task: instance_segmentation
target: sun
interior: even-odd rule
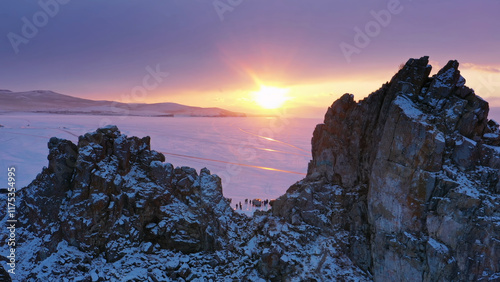
[[[268,109],[273,109],[280,108],[288,99],[287,94],[289,90],[283,88],[264,86],[262,85],[260,90],[253,93],[255,102],[263,108]]]

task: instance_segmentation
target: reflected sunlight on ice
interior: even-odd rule
[[[244,203],[244,199],[274,199],[284,193],[289,186],[304,177],[310,157],[310,142],[314,126],[322,121],[317,119],[243,118],[201,118],[189,117],[183,118],[91,116],[36,114],[2,114],[0,118],[0,124],[4,126],[0,128],[0,164],[2,168],[12,165],[18,166],[19,178],[19,187],[23,187],[31,182],[47,163],[47,143],[50,137],[55,136],[77,142],[79,136],[106,124],[116,124],[122,132],[130,136],[151,136],[152,149],[162,152],[166,156],[166,160],[176,166],[190,166],[199,169],[206,167],[221,177],[225,196],[232,199],[233,208],[242,201],[241,212],[250,213],[256,208]],[[6,175],[0,173],[0,186],[6,182]]]

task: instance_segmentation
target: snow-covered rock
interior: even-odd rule
[[[306,179],[294,186],[273,205],[273,213],[296,225],[307,223],[320,228],[323,234],[331,234],[343,230],[348,232],[348,242],[342,247],[355,264],[371,274],[376,281],[461,281],[497,279],[500,275],[500,210],[499,183],[498,124],[487,119],[489,105],[465,85],[465,80],[460,74],[457,61],[451,61],[433,77],[429,77],[430,69],[427,56],[420,59],[410,59],[391,81],[362,101],[356,103],[351,95],[346,94],[332,105],[326,114],[324,124],[317,125],[312,142],[313,156]]]

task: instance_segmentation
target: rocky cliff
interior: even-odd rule
[[[326,113],[324,124],[317,125],[312,140],[313,159],[310,163],[307,178],[290,189],[273,207],[273,213],[296,225],[304,222],[319,227],[327,234],[343,229],[349,233],[344,250],[357,265],[372,274],[375,281],[463,281],[500,279],[500,186],[499,181],[500,155],[498,123],[487,119],[489,105],[465,85],[465,80],[460,74],[457,61],[451,61],[434,76],[428,77],[431,70],[427,56],[420,59],[411,59],[391,80],[364,100],[356,103],[352,95],[346,94],[333,104]],[[333,195],[326,187],[336,187],[337,194]]]
[[[163,155],[150,149],[149,138],[126,137],[113,125],[79,137],[78,144],[55,138],[49,141],[49,163],[31,184],[19,193],[18,255],[20,259],[15,279],[31,281],[124,281],[219,280],[223,278],[240,280],[403,281],[460,281],[500,279],[500,146],[500,131],[496,122],[487,119],[489,105],[467,87],[455,61],[451,61],[431,78],[428,58],[411,59],[391,80],[364,100],[355,103],[352,95],[345,94],[328,109],[324,123],[317,126],[312,137],[312,159],[305,179],[295,184],[275,202],[270,213],[258,212],[251,219],[235,213],[223,196],[220,178],[204,169],[199,172],[189,167],[176,167],[166,162]]]

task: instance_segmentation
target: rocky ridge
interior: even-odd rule
[[[462,281],[500,279],[500,187],[499,180],[500,156],[498,123],[487,119],[489,105],[465,85],[465,80],[460,74],[457,61],[451,61],[434,76],[428,77],[431,70],[427,56],[419,59],[411,59],[391,80],[364,100],[356,103],[352,95],[346,94],[333,104],[326,113],[324,124],[317,125],[312,140],[313,159],[310,163],[307,178],[291,188],[274,204],[273,214],[295,224],[303,222],[319,227],[326,235],[341,230],[349,231],[349,241],[343,249],[357,265],[372,274],[375,281]],[[339,195],[332,195],[331,190],[325,189],[330,186],[338,187]]]
[[[333,279],[337,277],[355,278],[365,276],[364,272],[350,262],[346,256],[336,253],[336,239],[322,236],[317,228],[305,226],[295,226],[263,213],[252,218],[236,213],[222,194],[221,179],[204,168],[200,172],[188,167],[177,167],[165,162],[164,155],[150,149],[150,138],[125,137],[115,126],[108,126],[79,137],[78,144],[52,137],[49,142],[49,163],[31,184],[18,192],[18,220],[23,223],[17,230],[19,239],[17,255],[24,260],[17,265],[16,278],[25,281],[122,281],[219,280],[223,278],[252,281],[265,278],[276,279],[290,275],[303,278],[322,277]]]
[[[24,259],[18,264],[17,279],[31,281],[123,281],[218,280],[222,279],[255,280],[426,281],[500,280],[500,188],[499,179],[500,157],[500,131],[496,122],[487,119],[488,104],[467,87],[455,61],[451,61],[432,78],[427,57],[411,60],[388,82],[361,102],[355,102],[352,95],[345,94],[328,109],[324,123],[317,126],[312,139],[313,158],[309,165],[307,177],[293,186],[275,202],[270,212],[257,212],[251,219],[235,213],[223,196],[220,178],[204,169],[199,172],[189,167],[176,167],[166,162],[163,155],[150,149],[149,138],[127,137],[112,125],[80,137],[77,144],[57,138],[49,140],[49,164],[30,185],[20,191],[18,196],[20,221],[18,255]]]

